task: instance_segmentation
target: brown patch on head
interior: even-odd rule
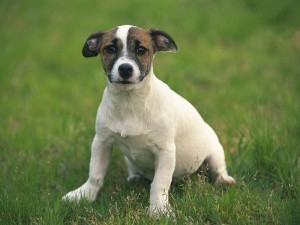
[[[138,27],[131,27],[129,30],[127,40],[127,47],[128,55],[136,62],[139,67],[141,75],[141,80],[147,75],[148,75],[151,69],[154,51],[152,40],[149,34],[148,30],[143,29]]]
[[[149,53],[153,55],[154,54],[154,50],[152,40],[149,34],[149,31],[142,28],[136,27],[131,27],[129,30],[128,34],[128,38],[127,43],[128,41],[128,48],[129,46],[134,47],[141,46],[149,50]]]
[[[108,46],[110,44],[114,44],[112,43],[116,36],[117,28],[113,28],[113,29],[106,31],[103,36],[101,41],[99,52],[101,54],[104,48]]]
[[[107,73],[111,70],[115,61],[118,57],[118,53],[121,48],[122,50],[122,44],[116,37],[117,28],[114,28],[104,33],[101,43],[99,47],[99,53],[101,54],[101,58],[104,71]]]
[[[103,43],[108,42],[106,41],[111,40],[114,35],[115,35],[117,28],[114,28],[114,29],[107,31],[99,31],[92,34],[87,38],[87,40],[84,45],[82,51],[83,56],[86,57],[93,57],[98,55],[101,51],[100,49]]]

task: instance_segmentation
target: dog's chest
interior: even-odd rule
[[[99,112],[97,116],[99,117],[100,126],[103,126],[112,132],[118,134],[122,137],[138,137],[147,134],[150,130],[153,124],[152,120],[151,110],[147,107],[147,103],[142,95],[132,94],[124,93],[124,95],[109,95],[108,92],[105,92],[102,104],[101,103]],[[136,138],[139,140],[141,138]]]
[[[150,169],[154,168],[155,160],[154,152],[158,150],[157,149],[156,145],[152,142],[150,137],[146,133],[145,135],[133,136],[129,136],[123,137],[119,134],[115,133],[114,135],[114,139],[116,143],[120,146],[120,149],[124,155],[128,158],[137,166],[141,168],[146,168]]]
[[[132,116],[130,117],[124,117],[123,119],[117,118],[113,119],[110,119],[110,122],[106,124],[106,127],[122,139],[124,139],[130,143],[135,141],[139,143],[140,139],[142,140],[145,138],[133,138],[131,139],[127,137],[141,137],[149,132],[149,131],[146,124],[140,121],[142,121],[142,120],[136,117]]]
[[[104,96],[97,115],[97,131],[101,136],[104,133],[113,138],[114,143],[118,144],[123,154],[133,162],[137,167],[141,168],[154,169],[155,159],[154,152],[157,151],[156,140],[162,136],[158,130],[160,130],[161,122],[160,117],[156,115],[155,110],[157,108],[157,104],[154,106],[150,104],[154,101],[149,100],[149,96],[144,93],[125,93],[122,95],[112,95],[109,91],[105,91]]]

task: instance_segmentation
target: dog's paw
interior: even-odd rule
[[[135,175],[130,175],[127,177],[127,181],[129,182],[136,181],[140,180],[142,178],[141,175],[137,174],[133,174]]]
[[[175,214],[172,209],[170,205],[168,204],[155,205],[151,204],[148,210],[148,212],[149,216],[153,218],[158,218],[162,216],[171,217],[175,217]]]
[[[236,183],[235,179],[232,177],[228,175],[224,176],[221,175],[217,177],[215,181],[216,184],[225,185],[232,185]]]
[[[95,201],[99,188],[91,185],[87,183],[85,183],[85,184],[75,190],[68,193],[64,196],[63,196],[62,200],[67,201],[80,201],[81,199],[85,199],[91,202]]]

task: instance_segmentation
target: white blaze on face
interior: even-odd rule
[[[134,26],[129,25],[125,25],[123,26],[119,26],[117,31],[116,34],[116,38],[118,38],[122,43],[122,50],[120,54],[120,56],[116,61],[112,69],[111,74],[111,78],[112,82],[115,82],[122,81],[122,79],[119,75],[119,71],[118,70],[120,66],[121,65],[126,63],[132,65],[133,69],[133,73],[132,76],[127,80],[133,83],[138,83],[140,74],[139,68],[136,62],[128,56],[127,42],[128,32],[129,34],[129,29]]]
[[[127,42],[128,32],[131,27],[134,27],[130,25],[125,25],[123,26],[119,26],[117,31],[116,36],[118,38],[122,41],[123,47],[122,52],[124,56],[127,56],[128,55],[127,48]]]

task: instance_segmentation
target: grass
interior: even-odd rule
[[[1,45],[0,80],[0,224],[297,224],[300,219],[300,141],[300,116],[299,42],[300,18],[298,1],[217,1],[106,1],[40,1],[32,0],[17,2],[4,0],[0,4],[0,40]],[[149,195],[149,182],[126,183],[126,169],[120,153],[116,147],[113,152],[113,158],[105,184],[95,203],[65,204],[60,199],[64,194],[82,184],[87,178],[91,143],[94,133],[94,122],[97,108],[106,82],[98,59],[84,60],[80,52],[84,42],[90,33],[100,29],[108,29],[119,24],[134,24],[144,27],[161,27],[175,38],[180,50],[178,54],[158,54],[155,60],[155,73],[177,92],[194,104],[204,118],[215,130],[225,148],[229,172],[238,180],[236,185],[226,189],[211,184],[203,174],[195,175],[172,185],[170,198],[176,217],[154,220],[148,217],[146,211]]]

